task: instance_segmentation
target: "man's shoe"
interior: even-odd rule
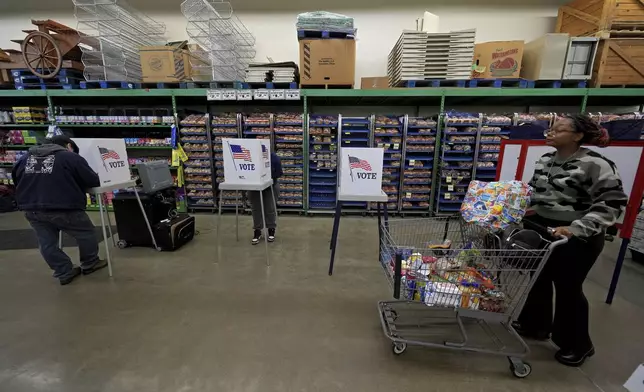
[[[269,228],[268,231],[268,236],[267,238],[268,242],[272,242],[275,241],[275,233],[276,229],[274,228]]]
[[[77,266],[74,266],[70,272],[69,275],[61,278],[59,278],[60,285],[66,285],[70,283],[77,277],[81,274],[81,268]]]
[[[572,350],[559,350],[555,355],[555,359],[562,364],[568,366],[575,367],[579,367],[584,363],[586,359],[594,355],[595,353],[594,347],[592,347],[583,353],[575,352]]]
[[[108,264],[106,260],[100,260],[100,259],[91,267],[82,269],[83,276],[84,275],[88,275],[93,273],[108,266]]]
[[[535,330],[524,328],[520,322],[516,321],[512,323],[512,326],[517,333],[521,336],[525,338],[536,340],[547,340],[550,338],[550,334],[547,332]]]
[[[261,238],[262,234],[261,230],[254,230],[254,232],[252,240],[252,245],[257,245],[259,242]]]

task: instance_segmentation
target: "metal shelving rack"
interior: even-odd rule
[[[343,147],[370,147],[373,139],[372,134],[372,121],[371,117],[349,117],[341,116],[341,131],[339,132],[340,146]],[[342,207],[343,211],[352,212],[365,212],[369,207],[367,202],[358,202],[342,201]]]
[[[210,129],[209,124],[210,118],[208,114],[202,115],[190,115],[186,118],[180,121],[180,142],[189,159],[183,164],[184,168],[184,180],[186,192],[186,197],[188,210],[215,210],[215,188],[213,182],[214,165],[212,159],[212,141],[210,137]]]
[[[342,131],[342,116],[314,115],[308,117],[308,132],[309,154],[307,168],[307,177],[309,189],[308,198],[308,213],[333,213],[336,206],[337,198],[338,173],[337,168],[339,160],[338,151],[338,136]]]
[[[284,174],[295,181],[299,177],[300,183],[290,182],[279,182],[280,190],[277,202],[278,211],[304,211],[304,164],[305,160],[303,122],[303,116],[299,113],[295,114],[291,113],[278,113],[273,116],[273,126],[274,148],[275,153],[280,157]]]
[[[455,113],[451,112],[443,115],[441,132],[442,138],[440,142],[441,150],[440,162],[436,167],[440,172],[438,176],[437,198],[434,210],[436,214],[451,214],[458,211],[463,200],[470,181],[475,175],[475,167],[477,160],[477,147],[479,139],[482,118],[481,114]]]
[[[210,128],[212,143],[214,173],[215,183],[218,184],[224,181],[224,165],[223,161],[224,147],[222,142],[222,138],[238,138],[240,133],[240,115],[236,113],[225,113],[221,114],[215,114],[211,115]],[[217,208],[234,208],[236,204],[241,207],[243,204],[244,196],[237,191],[220,191],[217,186],[217,192],[224,192],[222,199],[223,204]],[[217,200],[219,200],[219,193],[217,196]]]
[[[411,117],[406,116],[405,120],[404,157],[404,166],[401,184],[401,214],[429,214],[431,206],[432,178],[435,168],[435,157],[437,142],[437,121],[431,118]]]
[[[494,115],[488,115],[484,114],[482,117],[482,125],[480,128],[480,136],[477,147],[477,156],[475,174],[474,179],[487,182],[492,181],[496,178],[496,170],[498,163],[501,142],[502,138],[509,136],[510,131],[507,129],[516,123],[516,119],[510,116]]]
[[[74,14],[78,23],[77,31],[82,31],[79,47],[83,53],[81,59],[84,65],[84,76],[87,81],[134,81],[139,82],[142,78],[139,50],[144,46],[163,45],[167,42],[164,37],[166,26],[150,18],[129,5],[125,0],[73,0],[75,8]]]
[[[383,185],[383,190],[388,196],[387,208],[392,211],[399,211],[401,202],[400,197],[400,190],[402,182],[402,174],[401,167],[403,163],[403,152],[402,148],[404,133],[406,126],[404,122],[405,117],[383,116],[375,116],[374,123],[374,146],[384,148],[383,177],[383,181],[392,182],[398,182],[394,185]]]

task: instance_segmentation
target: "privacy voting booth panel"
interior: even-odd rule
[[[586,147],[601,154],[615,163],[622,180],[625,193],[630,197],[625,213],[621,219],[620,236],[624,238],[630,238],[633,226],[642,201],[644,190],[644,141],[617,141],[604,148],[593,146]],[[543,154],[553,150],[553,148],[545,145],[545,141],[529,140],[502,140],[496,180],[517,180],[528,182],[532,177],[536,163]]]

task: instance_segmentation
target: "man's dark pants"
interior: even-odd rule
[[[60,279],[72,275],[73,265],[69,257],[59,246],[59,232],[61,231],[73,237],[78,243],[80,254],[81,269],[90,269],[99,261],[98,250],[98,243],[93,224],[84,210],[72,210],[66,211],[60,210],[58,211],[28,211],[24,214],[36,233],[41,254],[47,263],[54,272],[53,276]]]

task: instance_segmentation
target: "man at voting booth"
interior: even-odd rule
[[[54,272],[53,276],[58,279],[61,285],[70,284],[80,273],[87,275],[107,266],[107,262],[98,258],[98,243],[93,224],[85,211],[86,201],[86,190],[100,185],[99,178],[84,158],[78,155],[78,146],[67,136],[59,135],[51,138],[46,144],[30,148],[25,157],[16,163],[12,171],[12,176],[16,189],[16,198],[19,209],[25,212],[26,217],[36,233],[41,254],[47,263]],[[62,231],[75,238],[79,246],[81,267],[75,266],[67,254],[58,246],[59,234]]]
[[[273,185],[271,190],[259,191],[248,191],[248,197],[251,203],[254,233],[252,240],[253,245],[259,244],[261,236],[263,224],[260,197],[262,197],[265,208],[265,219],[268,232],[268,241],[272,243],[275,239],[277,216],[277,212],[274,208],[274,201],[279,197],[279,188],[277,179],[283,175],[283,172],[280,159],[276,154],[271,152],[270,156],[271,170],[271,177],[273,181]],[[272,196],[270,192],[272,190]]]

